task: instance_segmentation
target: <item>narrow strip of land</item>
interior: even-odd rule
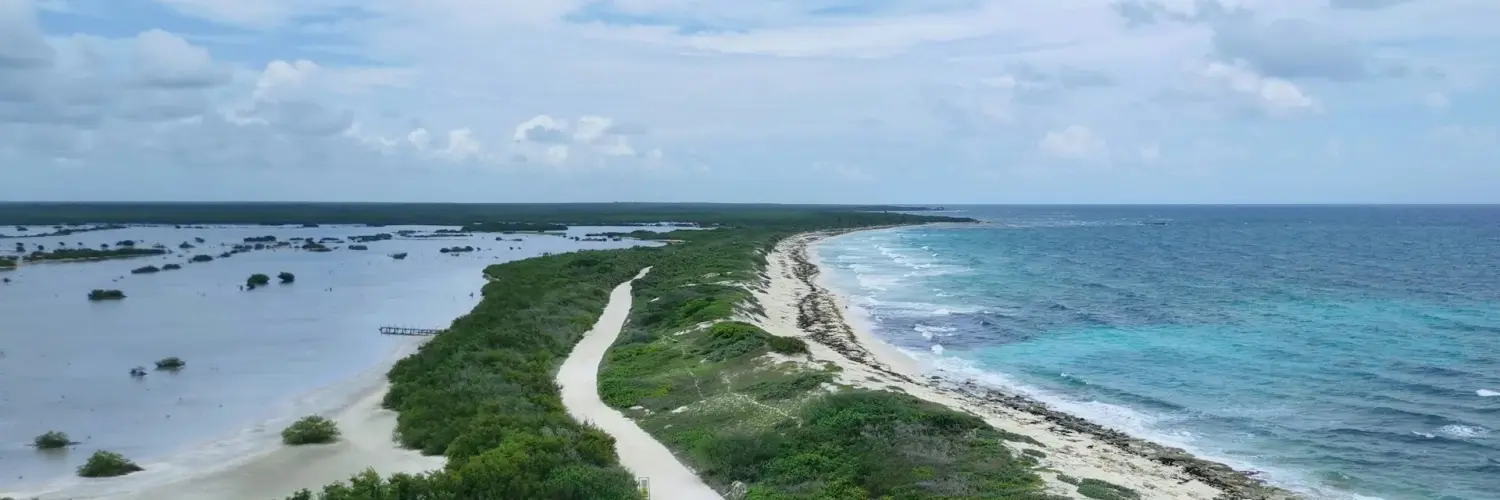
[[[603,402],[598,393],[598,368],[605,354],[621,332],[630,311],[633,278],[613,289],[608,303],[597,323],[574,348],[562,365],[557,376],[563,402],[571,416],[578,421],[592,424],[614,437],[622,465],[637,476],[646,480],[652,500],[722,500],[721,496],[705,484],[694,472],[684,465],[663,445],[629,419]],[[635,279],[645,276],[648,268],[641,271]]]

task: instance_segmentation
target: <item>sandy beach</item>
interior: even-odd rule
[[[646,479],[651,499],[676,500],[721,500],[721,496],[708,486],[690,469],[684,465],[663,445],[618,411],[608,406],[600,399],[598,389],[598,367],[608,349],[614,343],[625,323],[631,307],[631,282],[627,281],[613,289],[608,304],[597,323],[574,348],[559,370],[557,381],[561,388],[562,399],[570,415],[576,420],[594,425],[614,437],[621,464],[639,478]],[[648,268],[639,273],[635,279],[645,276]]]
[[[1266,485],[1249,475],[1214,462],[1198,459],[1185,451],[1148,442],[1052,409],[1041,403],[969,381],[956,381],[929,374],[912,358],[876,338],[850,318],[846,301],[823,284],[817,257],[809,246],[835,233],[808,233],[782,240],[768,257],[764,286],[752,290],[765,310],[765,316],[748,318],[772,334],[799,337],[809,342],[814,361],[837,363],[842,369],[839,383],[877,390],[895,390],[979,416],[998,429],[1030,437],[1045,446],[1041,474],[1050,493],[1080,499],[1075,486],[1059,479],[1059,475],[1104,480],[1140,491],[1144,498],[1179,500],[1239,499],[1268,500],[1298,498],[1289,492]],[[1008,442],[1017,452],[1035,445]]]
[[[46,499],[104,499],[263,500],[283,498],[305,488],[318,492],[326,484],[347,479],[367,469],[386,475],[396,473],[419,473],[443,468],[446,458],[439,456],[423,456],[419,452],[401,448],[394,440],[397,413],[380,407],[389,385],[384,376],[394,362],[414,352],[426,338],[414,338],[385,361],[348,383],[354,388],[347,405],[329,416],[336,421],[342,435],[338,442],[326,445],[284,446],[278,442],[262,453],[212,469],[197,471],[179,471],[168,466],[145,463],[146,471],[118,478],[82,481],[78,486],[59,491],[27,494]]]

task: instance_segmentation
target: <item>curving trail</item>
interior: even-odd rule
[[[557,376],[563,402],[570,415],[576,420],[593,424],[615,438],[621,464],[638,477],[648,480],[651,500],[722,500],[721,496],[702,482],[694,472],[684,465],[663,445],[622,414],[604,403],[598,393],[598,368],[605,354],[621,332],[631,307],[632,282],[644,276],[651,268],[645,268],[633,279],[617,286],[611,293],[609,302],[599,320],[575,347],[563,364]]]

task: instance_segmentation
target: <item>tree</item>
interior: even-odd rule
[[[270,280],[270,277],[264,274],[257,273],[251,275],[246,282],[247,287],[252,288],[269,284]]]
[[[81,466],[77,470],[78,476],[90,478],[121,476],[144,470],[143,468],[123,456],[114,452],[101,450],[96,452]]]
[[[285,284],[289,284],[295,282],[295,275],[289,272],[280,272],[277,276],[281,283]]]
[[[308,416],[301,419],[284,429],[281,434],[283,443],[289,445],[322,444],[332,443],[338,440],[340,433],[335,422],[329,419],[319,416]]]

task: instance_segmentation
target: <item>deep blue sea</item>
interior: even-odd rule
[[[1500,207],[961,207],[953,213],[985,220],[983,225],[930,226],[855,233],[831,239],[818,248],[833,287],[850,295],[878,335],[939,369],[1022,391],[1086,418],[1237,466],[1261,471],[1274,482],[1323,498],[1500,500]]]

